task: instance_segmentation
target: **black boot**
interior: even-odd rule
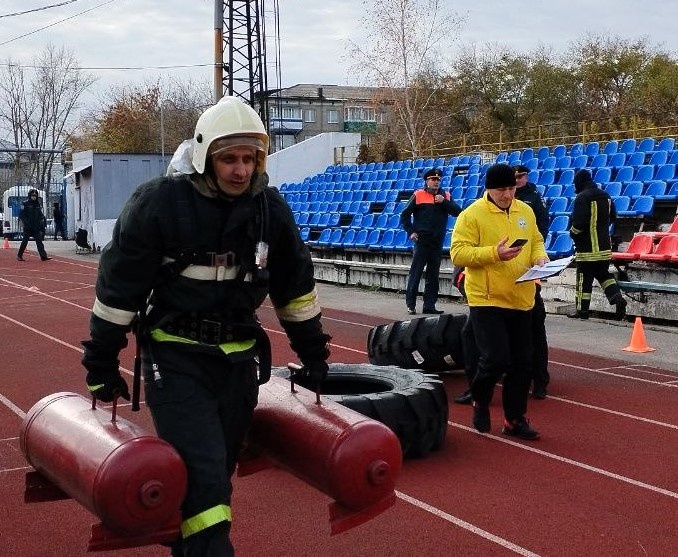
[[[619,293],[610,300],[611,304],[615,305],[615,318],[618,320],[623,320],[626,314],[626,310],[627,304],[626,300],[624,299],[621,293]]]
[[[589,311],[587,310],[577,310],[576,312],[566,315],[570,318],[575,318],[584,320],[589,319]]]

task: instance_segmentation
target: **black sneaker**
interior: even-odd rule
[[[470,389],[460,395],[456,397],[453,399],[455,403],[459,404],[468,405],[472,403],[472,394]]]
[[[415,307],[412,307],[408,306],[407,309],[408,314],[413,315],[417,314],[416,313],[416,311]]]
[[[477,402],[473,401],[473,425],[478,432],[485,433],[489,432],[491,428],[491,423],[489,407],[488,406],[480,405]]]
[[[444,311],[442,310],[434,309],[436,308],[428,309],[424,308],[422,311],[423,314],[428,314],[439,315],[444,313]]]
[[[627,304],[626,300],[620,297],[615,302],[615,316],[617,320],[623,320],[626,314],[626,310]]]
[[[547,396],[547,390],[545,386],[535,386],[532,391],[532,397],[536,399],[542,400],[546,398]]]
[[[502,431],[503,434],[510,436],[518,437],[525,440],[535,440],[539,438],[539,433],[530,427],[529,422],[524,416],[520,418],[512,421],[504,420],[504,425]]]
[[[570,318],[573,318],[585,320],[589,319],[589,312],[587,311],[579,311],[579,310],[574,313],[566,315]]]

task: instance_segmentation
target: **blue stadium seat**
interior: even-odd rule
[[[349,225],[349,229],[350,228],[358,229],[362,227],[362,224],[363,214],[359,213],[355,213]]]
[[[521,161],[524,165],[529,159],[535,158],[534,150],[531,148],[527,148],[522,151],[521,156]]]
[[[541,173],[537,182],[538,185],[548,186],[554,183],[555,179],[555,174],[554,170],[546,170]]]
[[[542,162],[541,168],[544,170],[551,170],[556,168],[556,164],[557,160],[561,160],[565,157],[561,157],[561,159],[557,159],[553,156],[548,156],[550,157],[545,158]]]
[[[674,202],[678,201],[678,181],[677,181],[667,187],[669,188],[667,193],[661,196],[657,196],[654,198],[658,201]]]
[[[617,212],[618,216],[625,217],[642,217],[649,216],[653,213],[654,205],[654,198],[647,196],[638,196],[633,202],[632,206],[627,210],[621,210]]]
[[[531,159],[527,160],[523,165],[527,167],[528,171],[535,170],[538,168],[539,164],[539,160],[535,157]],[[480,173],[483,174],[483,172],[482,167]],[[485,167],[485,171],[487,170]]]
[[[566,169],[562,171],[558,179],[557,183],[563,185],[569,185],[573,183],[574,176],[575,172],[574,169]]]
[[[634,176],[634,180],[644,182],[651,181],[654,177],[654,167],[651,165],[643,165],[638,167],[636,172]]]
[[[584,153],[587,157],[592,158],[599,154],[600,148],[599,142],[593,141],[586,144],[585,148]]]
[[[572,157],[568,155],[565,156],[561,157],[557,160],[557,161],[554,167],[554,168],[561,169],[567,169],[571,167],[572,163]]]
[[[647,137],[642,139],[636,150],[638,152],[648,153],[654,151],[655,147],[655,139],[651,137]]]
[[[466,181],[465,185],[467,186],[465,187],[470,187],[477,186],[479,182],[480,175],[478,174],[469,174],[471,175],[467,175]]]
[[[320,246],[328,247],[333,230],[333,229],[329,228],[325,228],[320,234],[318,238],[314,243]]]
[[[561,213],[565,213],[569,203],[569,199],[566,197],[556,197],[552,199],[548,209],[549,214],[553,215]]]
[[[449,229],[445,234],[443,243],[442,248],[442,252],[445,253],[449,253],[451,245],[451,239],[452,233]]]
[[[543,146],[539,148],[537,152],[536,157],[539,161],[543,161],[546,157],[550,156],[550,151],[548,146]]]
[[[636,151],[637,143],[636,139],[630,138],[623,141],[620,146],[619,149],[620,152],[628,154],[632,153]]]
[[[356,229],[351,228],[346,230],[342,238],[341,243],[341,247],[346,248],[344,249],[353,247],[357,231]]]
[[[630,181],[624,186],[621,195],[626,196],[632,199],[632,200],[642,195],[643,191],[643,183],[639,181]]]
[[[568,198],[573,198],[576,196],[576,192],[574,184],[568,184],[563,186],[562,196]]]
[[[621,195],[622,187],[621,182],[609,182],[603,185],[603,189],[607,192],[610,197],[616,197]]]
[[[551,184],[546,186],[545,192],[543,195],[544,198],[549,201],[555,198],[562,196],[562,192],[563,186],[558,184]]]
[[[396,229],[400,227],[400,214],[391,214],[387,222],[387,228],[389,228]]]
[[[552,259],[556,259],[568,256],[574,254],[574,247],[573,242],[569,234],[558,234],[554,241],[551,248],[547,250],[547,255]]]
[[[629,181],[633,180],[634,172],[634,168],[629,166],[621,166],[617,171],[614,178],[614,181],[618,181],[623,184]],[[606,181],[611,181],[610,179]]]
[[[557,159],[567,154],[567,150],[566,146],[561,144],[562,145],[557,145],[553,148],[552,155],[553,156]]]
[[[675,147],[675,138],[671,137],[667,137],[660,140],[655,149],[657,151],[673,151]]]
[[[582,143],[574,143],[570,148],[569,155],[573,158],[575,158],[579,156],[584,154],[584,147]]]
[[[612,198],[615,208],[617,212],[628,210],[631,201],[629,197],[623,196],[617,196]]]
[[[396,234],[393,245],[394,251],[410,251],[413,246],[413,241],[409,237],[405,230],[399,230]]]
[[[559,215],[554,217],[553,217],[550,223],[548,231],[552,233],[556,233],[563,232],[567,231],[569,227],[569,217],[564,215]]]
[[[380,230],[385,230],[387,227],[388,220],[390,215],[387,213],[382,213],[377,216],[376,220],[373,225],[373,228]]]
[[[463,199],[476,199],[480,196],[481,188],[478,186],[471,186],[466,188],[464,194]]]
[[[656,199],[658,196],[662,196],[666,194],[666,182],[659,180],[653,180],[646,185],[643,195],[651,196]]]
[[[627,159],[626,165],[631,166],[637,167],[643,165],[645,162],[645,153],[637,151],[630,154]]]
[[[660,166],[666,164],[668,160],[668,151],[656,151],[651,154],[648,164],[656,166]]]
[[[603,153],[599,153],[593,157],[589,165],[590,168],[593,169],[605,166],[607,166],[607,155]]]
[[[365,249],[368,236],[371,231],[367,228],[363,228],[358,230],[354,239],[352,247],[355,249]]]
[[[308,240],[310,233],[310,228],[308,227],[304,227],[300,229],[300,234],[302,241],[306,242]]]
[[[611,181],[611,175],[612,169],[609,167],[602,167],[597,169],[593,175],[593,179],[596,183],[600,184],[601,183],[605,183]]]
[[[582,154],[572,159],[571,168],[578,169],[586,168],[588,164],[588,158],[587,156]]]
[[[455,226],[457,217],[452,215],[448,215],[446,226],[447,231],[448,230],[452,230]]]
[[[610,141],[608,141],[605,146],[603,151],[604,153],[605,154],[609,156],[617,153],[618,151],[618,141],[614,140]]]
[[[626,162],[626,154],[619,152],[608,156],[607,166],[613,168],[619,168],[625,166]]]

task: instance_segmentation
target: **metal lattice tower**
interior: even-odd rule
[[[215,76],[214,81],[215,101],[225,95],[236,96],[249,104],[258,111],[267,130],[269,128],[268,93],[266,66],[265,20],[264,11],[265,0],[237,0],[223,1],[215,0]]]

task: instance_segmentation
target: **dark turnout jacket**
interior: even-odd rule
[[[592,181],[587,181],[582,184],[575,199],[572,212],[570,234],[574,242],[577,261],[600,261],[611,258],[611,245],[609,228],[616,218],[616,213],[614,205],[608,193],[601,189]]]

